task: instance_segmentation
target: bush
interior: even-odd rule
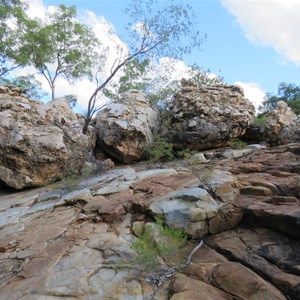
[[[229,141],[228,140],[227,144],[230,148],[235,149],[242,149],[246,148],[247,145],[248,144],[238,139],[234,139]]]
[[[197,153],[196,151],[191,150],[187,149],[183,149],[185,150],[178,151],[177,154],[179,158],[186,159],[190,159],[193,155]]]
[[[135,262],[138,265],[142,265],[145,270],[149,270],[154,268],[158,266],[160,262],[160,258],[169,259],[174,257],[180,247],[184,246],[187,240],[187,235],[180,230],[175,229],[168,226],[163,226],[164,221],[160,218],[156,218],[157,224],[147,224],[145,227],[143,232],[136,241],[131,244],[131,248],[136,251],[137,256]],[[181,262],[177,262],[178,264]]]
[[[153,142],[145,147],[145,154],[147,159],[153,162],[163,161],[161,160],[167,161],[171,160],[174,158],[173,151],[173,146],[167,139],[163,138],[157,134],[154,134],[154,138]]]
[[[262,128],[264,128],[267,122],[267,118],[266,114],[263,114],[256,116],[253,121],[254,124],[260,126]]]

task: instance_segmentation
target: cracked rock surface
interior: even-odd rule
[[[71,191],[61,183],[35,189],[0,195],[0,299],[44,300],[81,299],[173,299],[243,299],[247,300],[300,299],[300,243],[299,239],[300,213],[299,194],[300,144],[291,144],[274,148],[259,149],[240,157],[209,162],[193,172],[171,168],[137,171],[130,167],[116,169],[91,178],[78,180]],[[187,268],[168,279],[159,287],[146,283],[146,274],[141,266],[134,264],[135,251],[130,246],[137,237],[133,234],[141,224],[153,222],[153,215],[163,215],[168,225],[181,229],[188,233],[190,241],[175,254],[182,260],[186,259],[200,239],[204,239],[205,245],[196,252]],[[171,257],[165,264],[172,265]]]

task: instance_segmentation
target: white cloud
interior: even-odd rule
[[[239,81],[238,81],[234,84],[243,88],[246,99],[247,98],[253,103],[255,107],[257,112],[259,107],[262,103],[264,99],[265,95],[265,93],[261,87],[256,83],[246,83]]]
[[[96,16],[92,11],[86,11],[84,15],[80,16],[80,21],[81,21],[91,27],[95,34],[101,42],[99,53],[105,54],[106,60],[102,63],[104,64],[102,72],[98,74],[98,79],[105,79],[110,73],[113,66],[118,63],[120,59],[122,59],[128,55],[129,51],[126,45],[114,32],[112,24],[108,23],[105,18],[101,16]],[[96,87],[96,83],[91,81],[86,78],[81,79],[75,82],[75,84],[71,84],[65,79],[58,76],[55,86],[56,97],[60,97],[69,94],[74,94],[78,96],[78,103],[83,110],[87,108],[89,98],[90,98]],[[29,3],[28,15],[32,17],[37,17],[45,20],[47,12],[53,13],[56,7],[52,6],[45,7],[42,0],[30,0]],[[32,67],[27,67],[22,69],[17,69],[12,75],[18,76],[22,75],[35,74],[37,80],[41,81],[43,90],[49,94],[51,94],[50,88],[45,78],[40,74],[36,74],[37,71]],[[99,99],[99,105],[107,100],[103,97]],[[50,70],[55,70],[55,65],[50,66]],[[94,74],[98,71],[95,67]],[[116,76],[115,80],[119,77],[120,76]]]
[[[245,32],[248,39],[263,46],[269,46],[275,49],[280,54],[284,56],[288,60],[300,66],[300,17],[300,0],[263,0],[259,1],[255,0],[220,0],[224,6],[228,9],[230,13],[234,15],[242,28]]]
[[[47,9],[44,5],[42,0],[29,0],[28,2],[29,6],[28,8],[28,12],[27,12],[30,17],[35,18],[41,18],[41,19],[45,18],[47,10]]]

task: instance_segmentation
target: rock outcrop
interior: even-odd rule
[[[278,138],[279,142],[279,144],[283,145],[284,144],[295,143],[299,143],[300,141],[300,116],[298,116],[295,118],[281,130],[281,131]]]
[[[144,150],[146,145],[152,142],[153,138],[153,131],[159,129],[159,113],[153,110],[150,106],[144,95],[137,91],[131,89],[131,91],[124,93],[121,101],[107,106],[96,115],[96,125],[98,141],[98,146],[110,157],[121,162],[127,163],[140,160],[144,154]]]
[[[166,137],[174,144],[177,149],[188,149],[200,150],[221,147],[225,145],[228,140],[239,137],[245,133],[245,131],[254,118],[255,109],[251,102],[245,98],[243,91],[240,87],[236,86],[216,85],[218,86],[199,88],[190,81],[182,79],[182,90],[174,96],[173,104],[169,111],[170,117],[170,123]]]
[[[261,148],[233,159],[223,159],[207,166],[200,164],[198,169],[194,166],[194,174],[185,170],[163,169],[136,171],[130,167],[110,171],[98,176],[78,181],[73,190],[66,190],[63,183],[1,196],[0,205],[0,299],[97,299],[156,299],[160,300],[197,299],[233,299],[300,300],[299,244],[300,236],[300,206],[299,165],[300,143],[273,148]],[[135,253],[130,244],[137,238],[133,234],[145,223],[155,225],[150,220],[152,215],[164,215],[167,224],[184,230],[195,239],[204,238],[204,246],[195,252],[187,268],[164,280],[160,288],[146,282],[147,271],[134,262]],[[163,260],[172,267],[173,259],[185,260],[195,246],[191,241],[182,248],[178,248],[175,256]]]
[[[291,123],[296,121],[296,116],[292,109],[288,106],[286,102],[282,101],[278,101],[276,107],[269,113],[267,117],[267,121],[264,134],[266,142],[267,142],[271,145],[277,145],[285,142],[291,139],[291,126],[290,128]],[[283,133],[280,141],[279,137],[281,133],[281,131],[286,128],[284,133]]]
[[[81,168],[86,158],[86,154],[94,147],[96,137],[86,136],[81,133],[82,126],[78,121],[75,115],[65,99],[60,99],[46,104],[35,100],[29,99],[21,94],[25,91],[5,86],[0,88],[0,180],[9,186],[18,189],[35,186],[42,186],[61,178],[71,172],[75,172]]]

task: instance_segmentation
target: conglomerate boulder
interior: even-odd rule
[[[278,101],[276,107],[268,114],[267,118],[267,122],[265,128],[264,136],[266,141],[267,142],[272,145],[287,144],[291,139],[291,133],[296,126],[289,126],[294,122],[295,122],[297,117],[293,111],[286,102],[282,101]],[[286,129],[281,136],[281,132],[284,128]],[[280,134],[281,138],[279,138]]]
[[[294,121],[292,121],[282,129],[280,133],[278,138],[279,140],[279,144],[298,143],[300,142],[300,116],[297,116],[297,117],[292,120]]]
[[[115,102],[107,106],[96,115],[97,145],[111,157],[118,161],[128,163],[139,160],[143,157],[145,148],[146,145],[152,142],[153,138],[153,131],[158,130],[159,122],[159,116],[158,112],[151,108],[149,103],[143,94],[135,90],[130,90],[122,95],[120,102]]]
[[[178,149],[183,149],[187,148],[196,150],[200,150],[224,146],[228,140],[240,137],[244,134],[247,128],[251,123],[254,117],[255,109],[253,105],[248,99],[244,98],[243,90],[237,86],[218,85],[214,86],[197,87],[192,81],[183,79],[182,82],[182,90],[174,96],[173,104],[169,111],[170,121],[168,131],[165,135],[174,145]]]
[[[89,151],[95,143],[95,139],[81,133],[82,126],[78,121],[76,116],[65,99],[59,99],[46,104],[36,100],[29,99],[23,95],[24,90],[1,85],[0,90],[0,179],[7,185],[16,189],[20,189],[33,186],[42,186],[61,178],[70,172],[75,172],[81,168]]]

